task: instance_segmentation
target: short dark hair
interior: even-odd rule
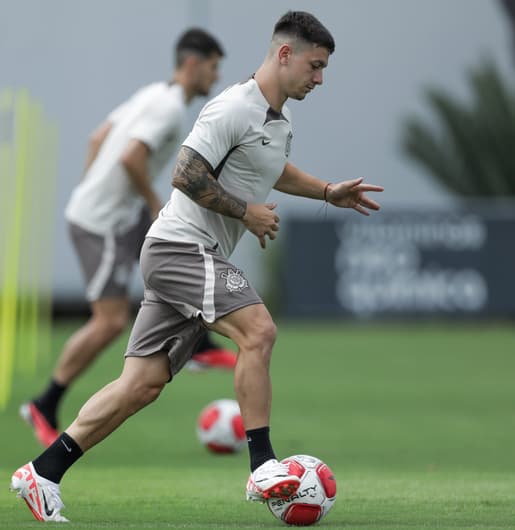
[[[335,43],[331,34],[323,24],[314,16],[308,12],[300,11],[288,11],[279,19],[274,28],[273,35],[280,34],[295,37],[309,43],[326,48],[331,55],[335,49]]]
[[[224,58],[225,53],[221,45],[215,37],[204,30],[200,28],[190,28],[183,33],[179,38],[175,46],[175,60],[177,68],[181,66],[185,58],[189,55],[195,55],[207,58],[214,54]]]

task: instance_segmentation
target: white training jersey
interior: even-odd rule
[[[64,214],[68,220],[91,232],[101,235],[125,232],[137,222],[140,209],[144,201],[133,186],[125,169],[121,162],[121,156],[131,139],[140,140],[149,147],[148,172],[153,179],[159,174],[178,147],[186,114],[185,94],[182,85],[160,82],[143,87],[128,100],[111,112],[107,119],[113,125],[97,156],[80,183],[74,190]]]
[[[212,167],[214,175],[225,190],[249,203],[264,203],[267,197],[283,171],[289,155],[292,137],[291,114],[285,106],[280,114],[271,108],[253,77],[247,82],[231,86],[204,106],[191,132],[183,144],[199,153]],[[200,243],[207,247],[215,247],[224,257],[229,257],[245,230],[244,224],[239,220],[222,215],[200,206],[179,190],[173,190],[171,197],[150,229],[147,236],[173,241]]]

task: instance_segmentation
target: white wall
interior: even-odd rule
[[[438,85],[466,97],[466,71],[487,54],[493,57],[509,78],[513,78],[509,30],[500,6],[495,0],[324,0],[314,1],[296,0],[294,9],[313,11],[332,32],[336,41],[336,51],[325,74],[325,83],[303,102],[292,102],[295,133],[291,160],[307,170],[330,180],[366,175],[369,180],[387,187],[382,199],[387,208],[402,205],[428,206],[452,201],[431,179],[421,169],[407,161],[400,150],[401,119],[412,110],[426,115],[421,92],[426,85]],[[85,2],[65,0],[20,0],[4,4],[0,21],[0,87],[27,87],[33,97],[43,103],[46,113],[58,122],[60,131],[59,194],[57,198],[55,294],[82,296],[82,280],[65,231],[62,212],[74,185],[80,177],[88,134],[113,106],[140,86],[152,80],[166,78],[170,73],[171,47],[177,35],[189,24],[203,25],[217,34],[229,53],[222,69],[223,80],[215,90],[251,75],[264,57],[275,20],[293,4],[283,0],[267,3],[227,0],[172,1],[168,0],[92,0]],[[260,287],[263,281],[258,246],[253,237],[245,237],[234,259]],[[316,215],[321,204],[280,196],[280,215],[301,209],[308,215]],[[169,192],[169,168],[158,186],[165,197]],[[202,105],[200,101],[191,109],[191,120]]]

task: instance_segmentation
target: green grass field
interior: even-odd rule
[[[338,497],[332,512],[317,526],[335,529],[515,529],[515,379],[514,330],[507,325],[448,326],[435,324],[381,326],[319,325],[306,323],[281,325],[272,368],[274,392],[272,436],[279,458],[298,453],[312,454],[324,460],[334,471],[338,485]],[[181,373],[154,404],[131,419],[111,437],[82,458],[63,479],[62,492],[70,529],[218,529],[285,528],[263,506],[244,502],[244,488],[248,473],[247,451],[235,456],[212,456],[196,441],[195,422],[200,409],[213,399],[233,396],[231,375],[220,373]],[[30,431],[17,416],[18,404],[44,386],[54,358],[42,361],[37,377],[16,380],[9,409],[0,414],[2,439],[0,473],[0,529],[38,528],[25,504],[7,490],[12,470],[41,452]],[[63,427],[72,420],[81,404],[95,391],[120,373],[125,336],[73,387],[62,406]],[[55,355],[78,322],[57,325],[53,338]]]

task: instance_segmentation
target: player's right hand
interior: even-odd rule
[[[247,204],[247,208],[244,216],[242,217],[242,221],[248,230],[258,237],[262,249],[266,249],[266,241],[265,237],[268,236],[270,240],[276,239],[279,228],[279,217],[273,210],[277,207],[277,203],[270,203],[266,204]]]

